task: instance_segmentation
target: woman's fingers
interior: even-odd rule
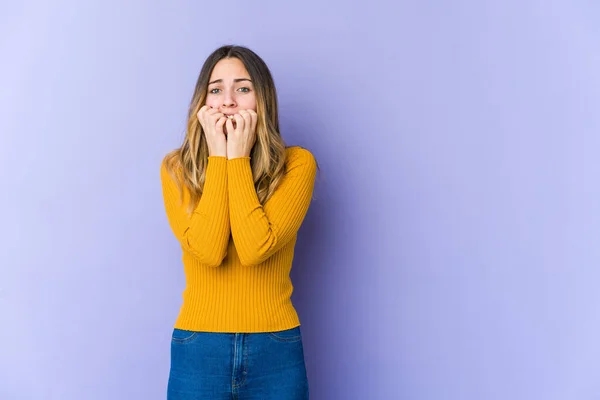
[[[208,118],[215,123],[221,117],[225,115],[223,114],[216,109],[212,109],[212,108],[207,111]]]
[[[215,129],[216,133],[220,134],[224,134],[224,130],[223,127],[225,123],[228,119],[224,116],[221,116],[217,121],[215,125]]]
[[[251,121],[250,123],[252,133],[253,131],[254,133],[256,128],[257,122],[257,113],[253,110],[248,110],[248,111],[250,115]]]
[[[236,124],[235,131],[236,133],[240,133],[243,132],[244,126],[244,119],[241,114],[235,114],[234,117]]]
[[[225,124],[226,124],[227,135],[234,132],[233,122],[231,118],[224,117],[226,122]]]
[[[206,105],[200,108],[196,115],[199,122],[204,126],[204,114],[207,107]]]
[[[250,130],[252,123],[252,119],[251,115],[248,110],[241,110],[240,113],[244,121],[244,131],[247,136],[251,133]]]
[[[198,111],[197,116],[204,130],[207,135],[220,134],[233,134],[245,136],[251,136],[255,131],[257,123],[257,113],[253,110],[241,110],[232,116],[227,116],[221,112],[216,108],[204,105]]]
[[[217,124],[221,118],[224,118],[224,114],[223,114],[216,109],[208,107],[203,112],[203,117],[204,123],[203,127],[207,132],[209,134],[216,132],[215,129]]]

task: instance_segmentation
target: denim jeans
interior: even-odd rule
[[[308,383],[300,327],[276,332],[254,333],[225,333],[199,332],[174,329],[171,342],[171,362],[167,393],[167,400],[219,400],[224,399],[255,400],[304,400],[309,398]]]

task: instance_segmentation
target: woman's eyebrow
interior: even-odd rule
[[[240,82],[243,81],[247,81],[252,82],[251,79],[245,78],[236,78],[238,79],[234,79],[234,83]],[[223,79],[218,79],[211,82],[208,83],[210,84],[219,83],[223,82]]]

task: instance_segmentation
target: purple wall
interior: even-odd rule
[[[294,266],[295,301],[302,320],[312,399],[509,400],[578,400],[599,398],[600,338],[600,245],[600,148],[599,5],[589,1],[389,1],[385,4],[308,1],[292,4],[277,1],[247,2],[70,1],[5,2],[0,13],[0,243],[0,400],[152,400],[165,398],[170,338],[184,283],[179,248],[168,227],[161,196],[159,165],[164,154],[181,143],[189,98],[204,58],[219,45],[231,42],[252,47],[269,63],[279,87],[283,135],[288,143],[309,147],[322,165],[315,200],[300,232]]]

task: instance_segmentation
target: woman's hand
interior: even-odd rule
[[[197,117],[203,129],[204,134],[206,138],[209,154],[209,156],[220,156],[227,157],[227,142],[226,137],[223,131],[223,127],[227,118],[221,113],[218,110],[204,104],[197,113]]]
[[[255,111],[251,110],[240,110],[239,113],[234,115],[236,123],[235,129],[234,129],[232,120],[227,119],[226,123],[227,135],[227,155],[228,159],[243,157],[249,157],[252,149],[256,141],[256,135],[257,115]]]

